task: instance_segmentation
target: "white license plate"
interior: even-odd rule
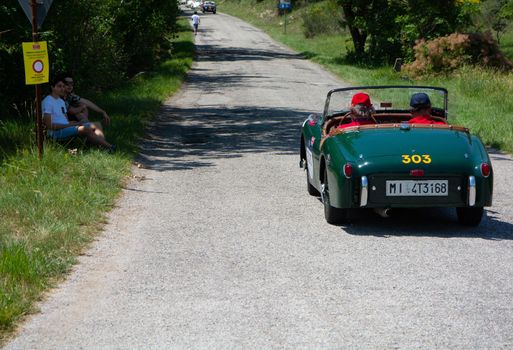
[[[413,180],[390,180],[386,182],[386,196],[448,196],[448,180],[421,180],[417,181]]]

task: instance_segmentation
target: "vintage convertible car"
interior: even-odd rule
[[[480,223],[483,213],[483,207],[491,205],[493,189],[493,170],[488,154],[480,139],[464,127],[447,124],[420,124],[408,123],[412,116],[409,108],[410,98],[414,93],[423,92],[430,96],[433,118],[446,122],[448,115],[448,92],[444,88],[424,86],[366,86],[334,89],[328,92],[323,114],[312,114],[303,122],[300,151],[300,166],[306,170],[307,190],[310,195],[321,195],[326,221],[331,224],[341,224],[347,220],[348,208],[372,208],[379,214],[387,218],[390,208],[449,207],[455,207],[459,222],[464,225],[476,226]],[[368,93],[375,109],[373,124],[342,127],[349,116],[350,98],[357,92]]]

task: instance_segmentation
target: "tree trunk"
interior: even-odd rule
[[[355,54],[359,55],[363,54],[365,50],[365,45],[367,37],[367,32],[358,28],[354,25],[356,15],[353,10],[350,3],[345,3],[342,7],[344,15],[346,21],[351,35],[355,49]]]
[[[349,27],[355,49],[355,53],[359,55],[363,54],[365,51],[365,45],[367,37],[367,33],[365,31],[361,31],[358,29],[353,27]]]

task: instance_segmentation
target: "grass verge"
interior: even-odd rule
[[[238,17],[262,29],[276,40],[285,44],[309,59],[322,65],[348,83],[354,85],[416,84],[442,86],[449,90],[450,123],[463,125],[470,128],[472,132],[480,136],[486,144],[513,154],[513,100],[507,97],[513,95],[513,73],[506,73],[471,67],[466,67],[448,75],[425,77],[414,81],[396,72],[390,67],[372,67],[348,63],[344,58],[348,47],[353,46],[348,34],[320,35],[310,38],[305,38],[302,26],[302,16],[308,7],[299,8],[287,15],[287,25],[285,34],[285,17],[277,16],[276,2],[272,0],[264,0],[256,3],[251,0],[224,0],[219,3],[219,11]],[[503,38],[503,43],[508,48],[513,39],[513,34]]]
[[[77,153],[70,153],[67,148],[57,143],[47,142],[43,159],[39,162],[37,149],[33,147],[33,125],[27,122],[11,121],[0,124],[0,137],[14,141],[16,152],[4,145],[0,150],[0,278],[0,346],[6,341],[24,315],[33,312],[34,302],[41,299],[44,292],[69,271],[77,256],[105,224],[106,214],[112,207],[130,170],[130,166],[145,125],[156,113],[164,100],[178,90],[192,64],[194,49],[190,28],[186,19],[180,19],[181,30],[173,41],[173,56],[154,71],[140,75],[125,86],[94,98],[111,116],[112,124],[106,131],[108,139],[117,144],[120,152],[112,155],[97,149],[79,149]]]

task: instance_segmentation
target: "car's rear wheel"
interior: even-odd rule
[[[309,195],[316,196],[320,196],[320,193],[310,182],[309,174],[308,163],[306,159],[303,159],[302,162],[303,162],[306,174],[307,191]],[[306,146],[305,144],[305,148],[306,150]]]
[[[477,226],[480,224],[484,211],[483,207],[457,207],[456,210],[459,223],[466,226]]]
[[[347,209],[336,208],[331,206],[329,189],[328,178],[328,173],[327,169],[325,169],[323,181],[321,185],[321,196],[324,207],[324,212],[326,221],[330,224],[336,225],[344,223],[347,219]]]
[[[314,196],[319,196],[320,194],[320,193],[310,182],[308,168],[305,168],[306,175],[307,189],[309,195]]]

